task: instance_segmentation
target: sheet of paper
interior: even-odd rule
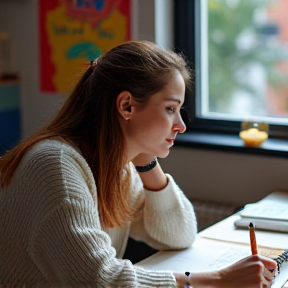
[[[218,270],[228,266],[251,254],[250,246],[241,244],[229,243],[198,237],[192,247],[184,250],[176,251],[161,251],[134,265],[140,266],[148,270],[167,270],[175,272],[184,273],[187,271],[194,272],[200,272]],[[286,262],[282,265],[280,274],[275,278],[275,282],[272,286],[272,288],[281,288],[288,278],[288,262]]]
[[[250,242],[248,227],[245,229],[239,229],[235,227],[234,222],[235,220],[241,217],[237,215],[233,215],[208,228],[198,234],[198,235],[202,237],[224,241],[239,243],[249,244]],[[281,233],[265,231],[261,231],[256,229],[256,234],[258,246],[260,246],[278,249],[288,249],[288,233]]]
[[[170,270],[176,272],[194,271],[195,272],[219,270],[220,269],[226,267],[251,254],[250,246],[246,245],[228,244],[224,242],[198,238],[191,248],[179,251],[170,251],[160,252],[136,264],[147,269],[158,270]]]

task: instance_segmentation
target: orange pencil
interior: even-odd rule
[[[257,241],[256,243],[255,227],[254,225],[251,221],[249,225],[250,242],[251,247],[252,255],[256,255],[258,254]]]

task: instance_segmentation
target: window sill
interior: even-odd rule
[[[247,147],[239,136],[240,135],[223,134],[219,133],[203,132],[194,132],[188,131],[183,134],[179,134],[175,142],[175,146],[189,147],[193,148],[208,149],[226,151],[244,153],[249,154],[269,156],[282,157],[288,157],[288,139],[269,138],[263,143],[257,147]]]

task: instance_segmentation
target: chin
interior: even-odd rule
[[[157,156],[157,157],[161,158],[165,158],[169,155],[170,151],[169,149],[168,151],[164,152],[163,151],[160,153],[156,154]]]

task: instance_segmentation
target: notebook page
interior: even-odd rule
[[[137,265],[150,270],[170,270],[176,272],[180,272],[191,271],[198,272],[218,270],[226,267],[252,254],[251,253],[250,246],[243,245],[239,245],[232,243],[227,246],[227,243],[204,239],[197,239],[191,248],[179,251],[171,251],[159,252],[136,264]]]

